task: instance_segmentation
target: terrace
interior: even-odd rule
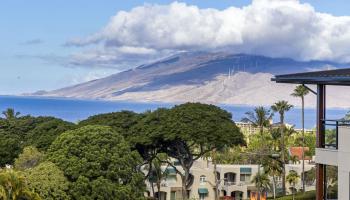
[[[316,200],[331,199],[350,199],[349,183],[350,171],[350,121],[329,119],[326,118],[326,85],[341,86],[350,86],[350,69],[339,69],[337,70],[331,70],[314,72],[280,75],[275,76],[272,80],[278,83],[301,84],[308,88],[313,93],[317,96],[317,103],[316,108],[317,112],[316,123],[316,186]],[[336,186],[335,181],[338,182],[337,195],[330,194],[330,188],[334,188]],[[306,85],[317,85],[317,92],[311,89]],[[328,175],[335,171],[337,175],[336,180],[332,178]]]

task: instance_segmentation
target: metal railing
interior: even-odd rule
[[[323,148],[332,149],[338,149],[338,143],[339,127],[342,126],[350,126],[350,120],[322,120],[322,124],[325,138],[322,140],[324,141],[322,145]]]

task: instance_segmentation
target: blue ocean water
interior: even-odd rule
[[[4,110],[8,108],[13,108],[17,111],[21,112],[22,115],[43,116],[52,116],[73,122],[85,119],[92,115],[123,110],[130,110],[136,112],[144,112],[148,110],[154,110],[160,107],[164,107],[168,108],[174,106],[174,104],[158,103],[144,103],[120,101],[83,100],[59,98],[26,97],[10,96],[0,96],[0,110]],[[218,105],[221,107],[232,113],[234,121],[240,121],[245,115],[246,111],[251,111],[255,108],[252,106],[232,105]],[[297,128],[301,128],[301,120],[300,115],[302,110],[298,108],[294,108],[286,114],[286,122],[290,124],[294,124]],[[315,109],[305,109],[305,126],[310,129],[315,127],[316,112]],[[341,118],[346,114],[347,110],[343,109],[327,109],[327,119],[337,119]],[[278,122],[278,115],[276,115],[274,121]]]

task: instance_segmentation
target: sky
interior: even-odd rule
[[[52,90],[106,76],[182,51],[190,51],[203,50],[210,51],[231,50],[237,53],[254,53],[274,57],[289,57],[300,60],[320,59],[350,62],[350,4],[345,0],[253,0],[186,0],[182,1],[156,0],[122,0],[73,0],[48,1],[44,0],[27,1],[21,0],[1,0],[0,8],[0,95],[7,95],[28,93],[40,90]]]

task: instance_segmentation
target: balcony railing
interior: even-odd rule
[[[236,185],[236,182],[234,181],[224,181],[224,185],[227,186]]]
[[[323,127],[323,131],[325,132],[322,146],[323,148],[332,149],[338,149],[338,130],[340,126],[350,126],[350,121],[348,120],[323,120],[322,123]]]

